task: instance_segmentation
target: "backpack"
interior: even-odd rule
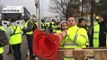
[[[8,44],[8,41],[5,31],[4,31],[0,29],[0,47],[4,46]]]

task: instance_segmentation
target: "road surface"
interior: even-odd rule
[[[21,43],[21,48],[22,60],[27,60],[26,57],[26,53],[28,48],[27,43],[26,36],[23,36],[22,45]],[[5,51],[3,55],[3,60],[14,60],[14,56],[11,54],[7,55],[7,53],[9,50],[9,45],[6,45],[4,48]]]

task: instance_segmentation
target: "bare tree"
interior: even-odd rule
[[[81,4],[80,8],[81,14],[79,15],[83,16],[87,14],[90,14],[91,6],[91,0],[80,0],[80,4]]]
[[[77,12],[79,12],[80,0],[51,0],[51,4],[50,7],[51,11],[56,12],[62,14],[67,18],[70,16],[77,16],[78,15]]]
[[[90,14],[91,12],[91,7],[93,7],[94,8],[93,12],[97,12],[95,11],[95,3],[96,5],[95,1],[97,0],[93,0],[94,1],[93,4],[91,2],[92,0],[51,0],[51,3],[50,8],[51,12],[52,12],[56,13],[54,12],[62,14],[67,18],[70,16],[82,16],[82,17]]]
[[[107,0],[98,0],[96,6],[95,4],[96,10],[95,12],[98,14],[100,14],[102,12],[106,12],[107,10],[107,5],[106,7],[107,1]]]
[[[80,8],[79,10],[80,4],[80,0],[70,0],[68,3],[68,5],[66,9],[66,15],[67,13],[66,17],[68,18],[70,16],[79,16]]]

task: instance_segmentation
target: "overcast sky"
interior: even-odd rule
[[[1,0],[2,4],[6,6],[7,5],[22,5],[26,7],[31,13],[32,14],[36,14],[36,9],[35,11],[36,8],[34,2],[36,1],[32,0]],[[41,11],[44,11],[42,12],[43,16],[50,16],[50,13],[52,16],[52,13],[49,12],[49,8],[50,0],[40,0],[42,1],[41,4],[41,8],[42,6]]]

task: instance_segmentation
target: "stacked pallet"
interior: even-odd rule
[[[83,60],[87,57],[94,57],[95,60],[107,60],[107,49],[105,48],[100,48],[102,49],[98,48],[100,49],[88,48],[90,49],[86,48],[88,49],[63,49],[59,50],[58,60],[64,60],[64,57],[71,57],[72,59],[72,57],[76,59],[74,60]]]

